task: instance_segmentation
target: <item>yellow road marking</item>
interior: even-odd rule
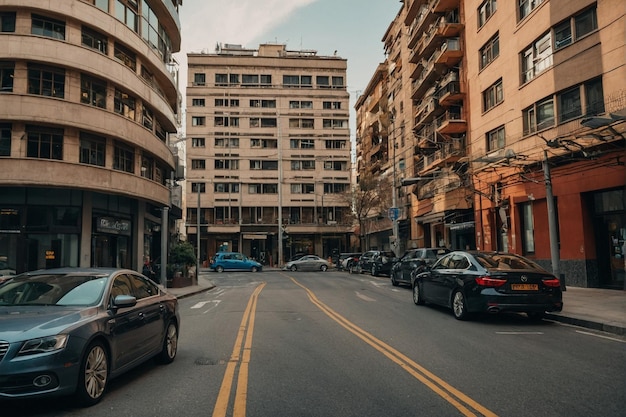
[[[249,300],[240,325],[235,343],[223,380],[216,402],[212,416],[215,417],[225,417],[227,412],[232,389],[232,385],[237,368],[239,368],[235,398],[233,415],[236,417],[245,417],[246,400],[247,396],[248,372],[254,325],[258,297],[261,291],[266,284],[264,281],[254,291]]]
[[[306,291],[310,301],[332,319],[365,342],[380,352],[451,404],[461,412],[464,416],[471,417],[476,415],[469,407],[486,417],[497,417],[497,415],[455,388],[450,385],[394,348],[352,323],[320,301],[312,291],[297,281],[293,277],[289,277],[294,283],[302,288]]]

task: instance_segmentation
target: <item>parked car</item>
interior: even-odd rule
[[[455,251],[443,256],[424,272],[415,274],[412,283],[414,304],[432,303],[451,308],[456,319],[464,320],[472,313],[479,312],[498,313],[508,311],[526,313],[530,319],[541,319],[546,312],[561,311],[563,306],[560,280],[530,260],[518,255],[506,253],[471,251]]]
[[[287,262],[283,268],[283,269],[287,270],[296,271],[326,271],[330,267],[330,263],[326,260],[319,257],[315,255],[306,255],[298,259]]]
[[[339,256],[339,261],[337,265],[338,270],[348,270],[350,264],[353,263],[357,262],[360,257],[362,253],[341,253]]]
[[[392,285],[397,286],[401,284],[411,285],[411,277],[412,273],[419,273],[428,265],[432,265],[435,261],[443,255],[451,251],[446,248],[420,248],[406,251],[398,261],[394,263],[390,276]]]
[[[210,269],[220,273],[226,270],[248,271],[255,272],[262,272],[262,264],[249,258],[241,253],[237,252],[218,252],[212,259],[209,267]]]
[[[377,276],[381,274],[390,275],[393,265],[398,259],[392,251],[386,251],[373,250],[363,253],[360,257],[355,270],[360,273],[369,272],[373,276]]]
[[[25,273],[17,275],[0,287],[0,391],[0,399],[21,399],[74,394],[81,405],[90,406],[100,401],[110,380],[153,357],[164,363],[170,363],[176,358],[180,321],[177,299],[157,286],[154,282],[134,271],[121,269],[87,268],[60,268]]]

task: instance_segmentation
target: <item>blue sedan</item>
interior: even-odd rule
[[[163,363],[171,363],[176,357],[180,321],[177,301],[174,296],[162,290],[152,281],[135,271],[119,269],[84,268],[61,268],[25,273],[14,277],[0,286],[0,399],[35,398],[74,394],[81,405],[90,406],[100,401],[111,379],[154,357]]]

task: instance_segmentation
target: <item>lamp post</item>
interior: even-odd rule
[[[396,145],[395,122],[395,116],[392,112],[391,116],[393,143],[393,157],[392,176],[393,174],[392,183],[392,207],[389,213],[389,217],[391,217],[392,223],[392,238],[391,247],[397,258],[399,249],[399,223],[398,225],[399,210],[397,206],[397,197],[396,160]]]

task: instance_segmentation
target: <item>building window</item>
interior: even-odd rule
[[[345,149],[347,145],[347,140],[326,140],[325,143],[325,148],[328,149]]]
[[[250,160],[250,169],[253,170],[278,170],[278,161],[276,160]]]
[[[116,144],[114,150],[114,158],[113,169],[130,173],[134,173],[134,153],[133,149],[126,146],[120,144]]]
[[[312,129],[314,126],[314,119],[289,119],[289,127],[292,128]]]
[[[154,177],[154,169],[155,165],[154,163],[154,159],[150,157],[144,155],[141,159],[141,173],[140,175],[145,178],[152,180]]]
[[[161,43],[159,35],[159,23],[157,15],[146,1],[142,1],[142,25],[141,30],[143,39],[153,48],[158,50]]]
[[[136,60],[136,55],[129,50],[123,46],[115,42],[114,49],[114,54],[115,58],[122,62],[126,66],[135,72],[137,67]]]
[[[206,84],[206,74],[202,73],[196,73],[194,74],[194,78],[193,85],[196,86],[205,86]]]
[[[132,120],[135,120],[135,110],[136,106],[135,102],[135,98],[130,96],[130,95],[119,90],[115,88],[114,103],[114,112],[118,114],[122,115]]]
[[[204,107],[205,105],[205,99],[192,99],[192,106],[197,107]]]
[[[106,81],[101,80],[81,73],[81,103],[82,103],[101,108],[106,108],[106,94],[107,86]]]
[[[483,111],[484,113],[503,101],[503,93],[502,78],[492,85],[482,93],[483,99]]]
[[[308,87],[308,88],[312,87],[312,76],[306,75],[302,75],[300,78],[300,85],[303,87]]]
[[[82,45],[86,46],[92,49],[97,50],[102,53],[106,55],[108,48],[108,38],[104,35],[98,32],[84,26],[83,25],[81,35],[81,39]]]
[[[505,130],[504,126],[501,126],[491,131],[486,133],[487,139],[487,151],[494,151],[499,149],[503,149],[505,146]]]
[[[291,162],[291,170],[315,170],[315,160],[294,160],[292,161]]]
[[[206,168],[206,161],[203,159],[192,159],[191,164],[191,169],[194,170],[205,170]]]
[[[0,92],[13,92],[14,68],[15,64],[14,62],[4,61],[5,62],[0,61]]]
[[[239,138],[215,138],[215,147],[218,148],[239,148]]]
[[[323,104],[323,109],[330,110],[340,110],[342,107],[342,103],[338,101],[331,102],[329,101],[324,101]]]
[[[272,83],[272,76],[270,75],[262,75],[261,74],[260,79],[261,84],[265,86],[273,84]]]
[[[582,12],[577,15],[562,22],[554,27],[554,46],[555,50],[562,48],[578,40],[588,34],[598,29],[597,16],[597,12],[595,6]]]
[[[32,22],[31,33],[35,35],[39,35],[53,38],[63,40],[65,40],[65,22],[54,19],[48,17],[32,14]]]
[[[554,126],[555,121],[554,114],[554,101],[552,97],[550,97],[536,103],[523,111],[523,134],[526,135],[540,131]]]
[[[521,220],[523,252],[524,255],[531,254],[535,252],[534,230],[534,220],[531,201],[530,202],[520,204],[520,209],[522,213]]]
[[[496,12],[497,8],[497,0],[486,0],[478,7],[478,28],[482,27],[491,16]]]
[[[215,82],[216,86],[227,86],[228,84],[228,75],[226,74],[215,74]]]
[[[63,160],[63,129],[45,128],[43,127],[27,125],[26,127],[27,143],[27,157],[45,159]]]
[[[597,115],[605,112],[604,100],[603,93],[603,88],[602,79],[598,78],[587,82],[584,84],[585,94],[586,115],[590,116],[593,115]]]
[[[191,120],[192,124],[192,126],[204,126],[206,123],[206,118],[203,116],[192,116]]]
[[[289,104],[289,108],[292,109],[313,109],[313,102],[311,101],[290,101]]]
[[[115,17],[119,20],[123,22],[132,30],[137,33],[138,31],[138,9],[137,0],[116,0],[115,7]]]
[[[276,108],[276,100],[265,100],[251,99],[249,102],[251,107],[272,108]]]
[[[297,75],[283,75],[283,85],[286,87],[299,87],[300,83],[300,77]]]
[[[558,110],[559,122],[562,122],[573,119],[582,115],[582,107],[580,86],[575,87],[558,95]]]
[[[191,188],[191,192],[194,193],[205,193],[206,191],[206,184],[202,182],[201,183],[193,182],[192,181]]]
[[[344,77],[342,76],[333,76],[332,79],[332,87],[335,88],[343,88],[344,86]]]
[[[319,88],[330,88],[330,84],[329,77],[327,76],[316,76],[316,84],[318,87]]]
[[[16,12],[0,12],[0,32],[15,32]]]
[[[205,148],[205,138],[192,138],[191,143],[192,141],[192,148]]]
[[[293,149],[314,149],[315,147],[315,143],[314,139],[290,139],[290,148]]]
[[[28,67],[28,93],[33,94],[52,97],[64,98],[65,76],[65,70],[60,68],[29,64]]]
[[[341,171],[347,171],[348,167],[348,165],[346,161],[325,161],[324,164],[324,170]]]
[[[154,116],[153,111],[144,104],[142,107],[142,123],[144,127],[152,131],[154,126]]]
[[[238,170],[239,168],[239,160],[235,159],[216,159],[214,164],[214,168],[216,169],[225,170]]]
[[[240,79],[239,74],[229,74],[229,84],[233,84],[236,85],[240,84]]]
[[[225,127],[229,126],[238,127],[239,125],[239,118],[237,117],[218,116],[214,117],[214,126],[221,126]]]
[[[80,163],[105,167],[106,139],[102,137],[82,132],[80,134]]]
[[[348,126],[348,120],[338,119],[323,119],[323,128],[333,128],[331,129],[347,128]]]
[[[519,20],[521,21],[527,16],[542,3],[543,3],[544,0],[518,0],[519,8]]]
[[[278,141],[275,139],[257,139],[253,138],[252,140],[251,138],[251,148],[277,149],[278,145]]]
[[[324,193],[329,194],[343,193],[345,192],[347,188],[347,184],[341,183],[324,183]]]
[[[499,33],[496,33],[480,50],[480,68],[481,70],[494,60],[499,56]]]
[[[11,156],[11,139],[12,125],[9,123],[0,123],[0,156]]]
[[[553,60],[551,38],[551,33],[548,32],[536,41],[529,47],[523,51],[521,55],[522,69],[522,83],[525,83],[531,80],[544,71],[552,66]]]
[[[242,84],[244,87],[247,86],[258,86],[259,82],[259,75],[255,74],[243,74],[242,77]]]

